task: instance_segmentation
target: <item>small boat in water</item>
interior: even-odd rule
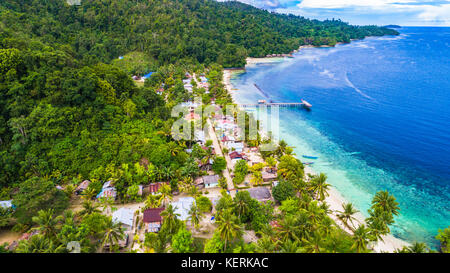
[[[310,165],[314,164],[314,162],[302,162],[303,165]]]
[[[318,157],[314,156],[302,155],[303,158],[314,159],[318,159]]]

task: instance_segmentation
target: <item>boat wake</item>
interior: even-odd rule
[[[366,94],[358,88],[355,85],[354,87],[353,83],[349,80],[347,72],[345,75],[345,80],[348,86],[352,88],[358,93],[364,97],[372,100],[376,100],[375,99]]]

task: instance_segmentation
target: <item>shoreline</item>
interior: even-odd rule
[[[337,217],[337,211],[342,211],[342,205],[348,202],[336,188],[331,185],[330,189],[327,191],[329,195],[324,201],[329,205],[332,212],[327,215],[333,219],[337,226],[351,235],[352,231],[347,228]],[[382,236],[383,241],[379,241],[374,245],[371,246],[374,252],[380,253],[383,252],[393,252],[397,249],[400,249],[404,246],[409,246],[409,243],[393,236],[392,234]],[[234,93],[239,90],[233,90],[234,88],[231,82],[231,77],[236,71],[243,70],[245,71],[245,67],[239,70],[233,69],[224,69],[223,74],[223,82],[227,90],[232,97],[232,101],[236,104],[236,101],[234,97]],[[246,66],[261,63],[267,63],[282,62],[287,57],[272,57],[252,58],[248,57]],[[355,219],[353,223],[358,224],[365,223],[365,216],[359,211],[354,215]],[[306,177],[308,173],[312,175],[316,174],[312,168],[306,165],[304,169]],[[299,50],[306,48],[316,48],[313,46],[301,46]]]

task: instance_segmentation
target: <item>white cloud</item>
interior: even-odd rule
[[[319,8],[332,9],[341,8],[358,7],[379,8],[391,6],[395,3],[407,4],[408,3],[414,3],[417,1],[407,0],[304,0],[298,4],[298,8]]]
[[[427,22],[433,22],[437,24],[444,25],[450,25],[450,4],[444,4],[446,5],[436,6],[429,6],[423,7],[424,11],[419,14],[418,17],[423,20]]]

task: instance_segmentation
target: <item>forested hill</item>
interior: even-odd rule
[[[139,162],[143,159],[155,168],[154,179],[170,181],[172,190],[177,189],[177,182],[198,171],[198,166],[184,150],[183,144],[171,140],[170,129],[174,119],[170,117],[171,106],[193,98],[184,89],[182,80],[186,71],[206,73],[211,85],[209,94],[201,94],[206,102],[214,98],[217,104],[223,105],[231,101],[222,84],[221,67],[215,63],[225,66],[243,66],[246,56],[260,56],[270,53],[286,53],[305,43],[328,44],[371,35],[397,34],[387,28],[350,26],[339,21],[312,21],[299,17],[273,14],[239,3],[224,3],[202,0],[83,0],[80,6],[70,6],[63,0],[0,0],[0,200],[13,200],[17,209],[12,217],[22,224],[28,224],[40,209],[54,208],[58,213],[67,206],[69,193],[65,195],[54,187],[57,185],[72,189],[85,179],[91,179],[93,192],[98,194],[104,181],[113,179],[121,201],[129,197],[129,189],[136,190],[137,185],[149,182],[142,174]],[[151,64],[146,68],[158,71],[142,86],[137,86],[130,77],[132,72],[115,63],[120,55],[135,56],[139,61],[142,57]],[[15,223],[0,211],[0,228]],[[163,96],[156,93],[162,86],[164,90]]]
[[[81,6],[70,6],[63,0],[2,0],[0,4],[1,10],[0,29],[3,35],[38,37],[47,44],[67,44],[79,59],[91,65],[99,61],[107,62],[131,51],[141,51],[153,58],[156,65],[175,63],[181,59],[187,59],[192,62],[209,63],[215,62],[227,67],[244,66],[246,56],[259,57],[275,53],[288,53],[304,44],[323,45],[333,45],[338,42],[347,42],[367,36],[399,34],[394,30],[372,26],[352,26],[338,20],[322,21],[310,20],[297,16],[271,13],[239,2],[226,2],[222,3],[210,0],[81,0]]]

